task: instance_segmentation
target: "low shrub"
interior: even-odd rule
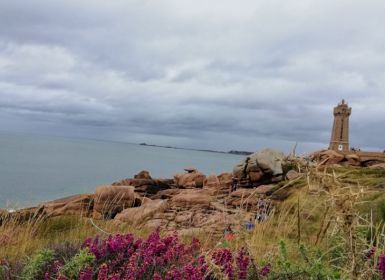
[[[131,234],[120,234],[112,235],[103,240],[98,237],[91,237],[86,240],[77,254],[67,261],[59,257],[52,259],[44,274],[44,279],[71,280],[77,279],[84,280],[96,280],[141,279],[170,280],[229,279],[249,279],[251,264],[249,256],[245,248],[235,252],[225,248],[203,253],[198,239],[193,239],[189,245],[181,242],[176,234],[162,237],[157,229],[145,240],[137,239]],[[266,268],[263,273],[267,276]]]
[[[43,279],[45,271],[46,270],[48,265],[54,260],[54,252],[51,250],[42,250],[37,252],[36,252],[28,261],[23,270],[21,274],[21,278],[24,280],[30,280]]]

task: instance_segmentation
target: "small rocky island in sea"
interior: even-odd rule
[[[221,151],[212,150],[206,149],[195,149],[191,148],[175,147],[167,145],[167,146],[162,145],[148,144],[143,142],[138,145],[144,146],[157,147],[173,149],[191,150],[194,151],[212,152],[217,153],[224,153],[240,155],[250,155],[254,152],[243,151],[231,150],[227,152]]]

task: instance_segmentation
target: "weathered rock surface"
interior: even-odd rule
[[[369,168],[374,169],[378,168],[382,168],[385,169],[385,163],[379,163],[377,164],[376,164],[369,166]]]
[[[224,196],[229,194],[231,190],[232,182],[232,174],[230,173],[223,173],[217,176],[214,174],[207,176],[203,183],[204,187],[203,188],[210,191],[210,195],[214,195],[223,197]]]
[[[182,188],[188,189],[189,188],[202,188],[204,184],[204,180],[206,179],[206,176],[202,173],[196,170],[192,170],[192,171],[187,173],[181,174],[176,174],[174,177],[175,182],[177,187]]]
[[[245,184],[251,186],[251,187],[271,182],[277,182],[282,180],[283,171],[282,166],[285,157],[283,153],[281,152],[269,149],[264,149],[253,154],[247,157],[233,169],[233,175],[240,183],[242,187]]]
[[[135,187],[135,192],[143,196],[152,197],[150,196],[154,195],[160,191],[165,190],[170,188],[172,183],[174,182],[167,179],[156,179],[158,180],[150,179],[134,179],[130,178],[132,179],[125,179],[121,181],[113,183],[113,185],[118,186],[126,185],[127,186],[131,186]]]
[[[289,180],[293,180],[299,177],[300,175],[297,171],[293,170],[289,170],[286,175],[286,179]]]
[[[337,164],[341,162],[345,159],[345,156],[344,155],[333,150],[324,150],[317,153],[313,154],[313,157],[316,161],[321,163],[322,164],[328,165],[333,164]]]
[[[152,199],[169,199],[182,191],[181,189],[173,188],[174,189],[169,189],[160,191],[155,195],[150,198]]]
[[[167,208],[168,204],[167,200],[158,199],[156,200],[150,200],[150,199],[138,207],[128,208],[124,210],[120,213],[116,215],[115,220],[121,222],[125,222],[134,225],[138,225],[143,224],[149,220],[152,219],[155,214],[163,213]]]
[[[10,212],[5,210],[1,210],[0,213],[0,223],[1,225],[4,220],[10,220],[21,223],[33,220],[41,217],[45,215],[44,209],[42,207],[36,206],[38,207],[32,207],[20,209],[16,211],[12,211]]]
[[[196,207],[209,209],[210,207],[210,203],[211,203],[215,200],[215,196],[211,196],[209,192],[203,189],[185,189],[180,192],[174,196],[170,199],[170,202],[172,206],[182,208],[187,208],[187,209]]]
[[[118,213],[127,208],[133,207],[141,204],[141,199],[135,193],[135,188],[132,186],[115,186],[112,185],[108,186],[100,186],[96,188],[94,199],[93,218],[112,218]]]
[[[204,187],[217,190],[220,189],[220,181],[218,177],[214,174],[210,174],[212,175],[207,176],[204,181],[203,183]]]
[[[231,173],[221,173],[218,177],[220,183],[220,187],[219,194],[226,194],[230,193],[232,187],[233,181],[233,174]]]
[[[360,166],[361,164],[360,157],[356,154],[347,154],[349,155],[345,155],[345,159],[346,159],[348,164],[352,166]]]
[[[311,154],[311,158],[319,164],[322,165],[329,165],[338,164],[343,165],[358,166],[369,167],[373,165],[385,163],[385,153],[377,152],[365,152],[356,150],[348,152],[342,153],[332,150],[322,150]]]
[[[41,207],[43,207],[45,214],[49,216],[72,215],[90,216],[93,210],[94,201],[93,199],[93,195],[89,194],[78,194],[80,195],[75,195],[59,199],[42,204]]]
[[[153,179],[148,171],[142,171],[135,175],[134,174],[134,178],[129,178],[121,180],[122,181],[115,182],[111,185],[118,186],[135,186],[135,192],[142,196],[147,197],[151,197],[156,194],[160,191],[165,190],[172,188],[175,184],[173,179]]]
[[[139,174],[134,175],[134,179],[152,179],[152,177],[150,175],[149,171],[143,170],[138,173]]]
[[[228,198],[227,203],[233,206],[240,207],[246,207],[253,206],[257,205],[259,200],[266,198],[276,187],[275,185],[263,185],[256,188],[242,188],[238,189],[230,194]]]

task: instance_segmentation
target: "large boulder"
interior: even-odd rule
[[[101,186],[97,187],[95,192],[94,199],[94,208],[93,217],[96,218],[106,218],[104,219],[112,218],[118,213],[122,211],[127,208],[140,205],[141,201],[140,197],[135,193],[135,188],[132,186],[114,186],[110,185],[108,186]]]
[[[265,149],[255,153],[250,156],[250,161],[248,166],[246,170],[254,171],[255,167],[259,167],[265,174],[272,174],[273,176],[282,175],[283,171],[282,169],[282,165],[284,158],[285,157],[283,153],[275,150],[269,149]]]
[[[227,203],[235,207],[240,207],[242,208],[252,206],[256,206],[261,198],[262,199],[263,199],[267,197],[276,187],[275,185],[263,185],[256,188],[240,188],[230,194],[228,198]]]
[[[204,182],[204,188],[208,190],[210,190],[210,194],[212,195],[216,195],[218,197],[223,197],[227,195],[231,190],[232,182],[232,177],[233,179],[232,173],[223,173],[217,176],[214,174],[207,176]]]
[[[151,198],[160,191],[165,190],[171,188],[174,184],[174,179],[153,179],[148,171],[144,170],[133,176],[135,178],[129,178],[121,180],[122,181],[115,182],[111,185],[120,186],[135,186],[135,192],[144,197],[149,197]]]
[[[178,194],[182,191],[183,191],[182,189],[178,189],[174,188],[175,189],[168,189],[160,191],[155,195],[150,198],[153,199],[169,199],[174,196]]]
[[[345,158],[347,161],[348,165],[355,166],[360,166],[361,164],[360,157],[356,154],[349,154],[345,156]]]
[[[220,181],[218,177],[214,174],[211,174],[205,178],[204,183],[203,182],[204,187],[217,190],[220,188]]]
[[[255,188],[253,189],[240,188],[235,191],[231,193],[228,199],[227,203],[230,205],[236,206],[249,205],[256,205],[261,196],[259,195],[255,192]]]
[[[0,226],[4,220],[11,220],[17,223],[20,223],[27,222],[46,217],[46,212],[42,206],[35,206],[37,207],[32,207],[20,209],[15,211],[9,211],[3,210],[3,211],[0,218]]]
[[[221,173],[218,177],[220,184],[220,188],[219,193],[222,194],[228,194],[231,190],[233,182],[233,174],[231,173]]]
[[[204,180],[206,179],[206,176],[202,173],[196,170],[193,170],[183,174],[176,174],[174,177],[175,182],[177,187],[182,188],[188,189],[197,188],[202,188],[204,184]]]
[[[346,159],[345,158],[344,154],[339,153],[333,150],[323,150],[312,154],[312,158],[317,162],[323,165],[327,165],[338,164],[344,161]]]
[[[238,214],[231,214],[218,211],[214,211],[209,214],[200,211],[196,212],[193,218],[193,225],[197,228],[205,229],[204,230],[205,233],[216,234],[223,234],[224,229],[230,226],[233,230],[238,230],[240,225],[242,222],[240,218],[243,214],[240,210]]]
[[[203,189],[184,189],[186,190],[181,190],[181,192],[171,198],[170,201],[171,206],[178,208],[187,209],[198,207],[201,208],[210,208],[210,204],[214,201],[215,201],[215,197],[211,196],[209,192]]]
[[[233,175],[237,180],[247,179],[252,183],[259,182],[263,183],[270,182],[274,182],[282,180],[282,176],[283,172],[282,165],[285,157],[283,153],[281,152],[270,149],[264,149],[253,154],[249,156],[244,160],[233,168]]]
[[[385,163],[376,163],[378,164],[370,165],[369,168],[372,169],[385,169]]]
[[[286,174],[286,179],[291,181],[292,180],[297,179],[300,175],[297,171],[293,170],[289,170]]]
[[[115,220],[119,222],[124,222],[133,225],[142,225],[153,218],[154,215],[164,212],[168,208],[168,204],[167,200],[158,199],[156,200],[151,200],[147,199],[140,207],[129,208],[124,210],[120,213],[116,215]]]
[[[134,179],[152,179],[152,177],[150,175],[149,171],[143,170],[138,173],[139,174],[134,175]]]
[[[92,194],[80,194],[66,197],[48,202],[41,204],[48,216],[72,215],[86,216],[87,217],[91,215],[93,208],[94,201]]]

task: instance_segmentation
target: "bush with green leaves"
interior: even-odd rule
[[[280,255],[276,263],[273,263],[273,269],[266,279],[305,279],[313,280],[311,279],[324,280],[343,279],[338,270],[331,267],[327,259],[327,254],[322,254],[320,250],[316,249],[310,250],[303,245],[302,244],[295,248],[300,258],[295,260],[295,261],[289,257],[287,244],[284,241],[280,241],[279,245],[280,251]]]
[[[79,253],[74,256],[67,262],[65,264],[60,270],[60,274],[66,277],[66,279],[71,280],[76,280],[82,269],[88,265],[91,265],[95,259],[95,255],[91,254],[88,248],[84,248],[79,251]]]
[[[44,275],[44,273],[46,270],[48,265],[53,261],[54,257],[54,252],[51,250],[43,250],[36,252],[27,262],[21,274],[21,279],[26,280],[30,280],[43,279]]]

